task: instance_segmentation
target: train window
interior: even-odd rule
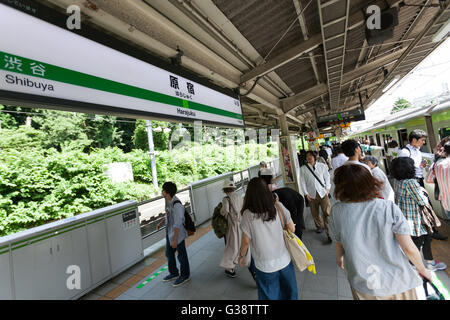
[[[402,149],[409,143],[408,141],[408,137],[407,130],[405,129],[401,129],[397,131],[399,140],[399,145],[400,149]]]
[[[447,128],[440,128],[439,131],[439,135],[441,141],[444,137],[450,136],[450,127],[445,127]]]
[[[388,134],[384,134],[382,135],[383,139],[383,143],[382,147],[383,146],[385,151],[387,152],[388,146],[391,136]]]

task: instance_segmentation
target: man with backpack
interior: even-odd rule
[[[190,268],[185,243],[185,239],[188,235],[184,225],[185,223],[185,209],[178,197],[175,196],[177,189],[176,185],[172,182],[165,182],[162,187],[162,195],[166,201],[166,215],[157,226],[158,230],[165,221],[166,229],[166,256],[168,260],[168,265],[169,275],[162,280],[166,282],[175,280],[173,286],[176,287],[190,280]],[[178,250],[178,258],[180,265],[181,273],[180,275],[176,264],[175,253]]]

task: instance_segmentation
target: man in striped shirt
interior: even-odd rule
[[[447,157],[439,160],[435,165],[435,174],[438,185],[440,190],[439,199],[446,215],[450,220],[450,140],[444,144],[444,150]]]

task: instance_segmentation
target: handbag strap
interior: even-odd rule
[[[321,185],[322,187],[326,189],[326,188],[319,178],[317,177],[313,170],[312,171],[308,164],[306,164],[306,166],[308,169],[313,175]]]
[[[444,298],[442,294],[434,284],[427,279],[424,278],[423,281],[423,287],[425,292],[426,298],[429,294],[428,293],[427,283],[429,283],[435,292],[438,297],[442,300],[444,300]]]
[[[282,222],[283,220],[282,227],[283,230],[286,229],[286,222],[284,216],[281,214],[280,214],[282,211],[278,203],[276,202],[275,201],[275,205],[278,210],[277,209],[278,213],[279,217],[280,215],[280,223],[282,219]],[[283,224],[284,222],[284,226],[283,228]]]
[[[229,204],[230,208],[234,210],[234,211],[238,213],[238,217],[239,215],[240,214],[236,211],[235,211],[230,197],[228,196],[224,197],[227,199],[228,199]]]

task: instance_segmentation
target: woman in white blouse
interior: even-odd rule
[[[363,162],[369,166],[374,177],[380,181],[384,183],[383,184],[381,191],[381,195],[383,199],[389,200],[394,202],[395,200],[395,194],[393,189],[390,184],[389,180],[385,173],[378,167],[378,160],[376,157],[372,156],[367,156],[361,161]]]
[[[275,202],[275,198],[265,182],[260,178],[254,178],[250,180],[247,188],[242,209],[241,228],[242,232],[242,240],[239,259],[240,266],[243,266],[245,256],[249,247],[255,264],[256,278],[258,289],[258,298],[261,300],[297,300],[298,293],[294,267],[284,241],[282,221],[280,215],[284,215],[284,219],[287,224],[287,228],[293,232],[295,231],[295,227],[291,219],[289,211],[279,202]]]

